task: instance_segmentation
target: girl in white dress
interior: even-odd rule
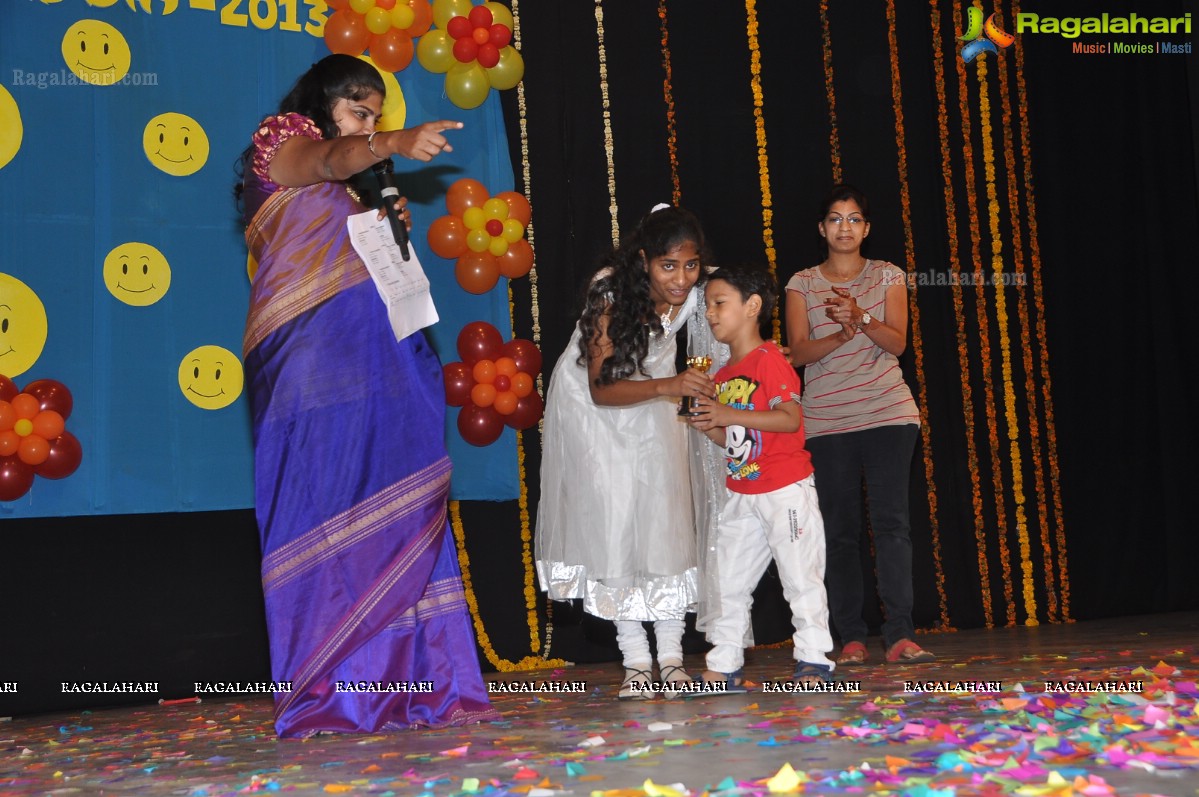
[[[691,212],[660,205],[607,258],[590,283],[583,314],[552,375],[546,402],[541,480],[535,548],[540,586],[555,600],[582,599],[585,612],[615,622],[625,670],[620,699],[650,698],[653,661],[643,621],[654,621],[660,682],[667,685],[690,680],[682,669],[682,640],[685,612],[694,610],[699,590],[694,509],[688,463],[688,427],[677,415],[679,396],[712,396],[710,377],[692,368],[676,374],[676,338],[679,327],[695,314],[705,245],[702,229]]]

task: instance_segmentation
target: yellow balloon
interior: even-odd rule
[[[445,73],[457,62],[453,54],[453,40],[444,30],[432,29],[418,39],[416,56],[419,63],[427,70],[434,73]]]
[[[248,253],[247,258],[247,272],[250,282],[252,283],[259,267],[259,265],[252,253]]]
[[[491,237],[484,229],[477,229],[469,231],[466,238],[468,248],[472,251],[477,252],[481,252],[485,251],[489,248]]]
[[[112,86],[126,76],[131,64],[131,53],[127,42],[119,30],[105,22],[93,19],[81,19],[70,26],[64,35],[61,44],[61,53],[68,69],[83,81],[96,86]]]
[[[375,0],[349,0],[348,5],[351,10],[358,14],[364,15],[373,8],[375,7]]]
[[[364,54],[356,57],[370,64],[379,72],[385,87],[385,94],[381,109],[381,116],[376,125],[376,129],[383,132],[403,129],[406,117],[406,100],[394,74],[380,69],[368,55]]]
[[[127,242],[112,249],[105,258],[102,269],[102,274],[105,285],[115,298],[131,306],[148,306],[160,300],[170,288],[171,270],[168,262],[162,252],[152,245],[140,242]]]
[[[443,30],[447,27],[449,20],[455,16],[468,16],[472,7],[470,0],[434,0],[432,7],[434,25]]]
[[[446,93],[451,102],[461,108],[469,110],[477,107],[485,101],[491,88],[486,71],[476,61],[468,64],[458,64],[450,68],[446,76],[445,83]]]
[[[510,243],[520,240],[524,235],[525,229],[518,219],[508,218],[503,221],[503,230],[502,237]]]
[[[226,407],[240,396],[244,385],[244,374],[242,364],[236,355],[223,347],[212,345],[204,345],[192,350],[181,360],[178,371],[179,387],[186,399],[202,409],[214,410]]]
[[[492,13],[493,17],[493,24],[501,24],[513,30],[514,24],[513,15],[509,9],[500,3],[496,2],[485,2],[483,5],[487,7]]]
[[[486,215],[487,219],[493,219],[502,221],[508,217],[509,209],[507,202],[497,197],[493,197],[485,202],[483,206],[483,210]]]
[[[500,257],[508,250],[509,242],[502,237],[492,237],[489,242],[488,249],[493,256]]]
[[[7,274],[0,273],[0,373],[12,378],[30,369],[39,358],[46,342],[48,330],[48,323],[44,305],[34,291],[20,280]]]
[[[392,25],[390,11],[377,7],[373,7],[366,12],[365,17],[365,25],[370,32],[376,34],[382,34],[390,30]]]
[[[466,209],[463,214],[462,218],[465,225],[469,230],[477,230],[481,229],[485,226],[487,219],[484,209],[477,206],[473,206]]]
[[[389,12],[391,23],[394,27],[403,30],[408,28],[415,22],[415,12],[407,3],[400,0]]]
[[[498,90],[505,90],[515,87],[523,77],[524,67],[523,58],[515,48],[509,45],[501,49],[499,61],[495,66],[486,70],[488,78],[492,87]]]
[[[23,125],[18,106],[14,98],[3,85],[0,85],[0,169],[10,162],[19,150],[23,139]]]
[[[157,168],[174,176],[187,176],[200,170],[206,162],[209,154],[209,140],[202,126],[190,116],[172,112],[167,112],[152,118],[147,124],[143,132],[143,147],[148,160]]]
[[[88,5],[105,8],[113,5],[119,0],[87,0]]]

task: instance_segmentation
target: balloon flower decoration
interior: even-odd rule
[[[357,56],[369,48],[370,57],[379,68],[388,72],[399,72],[411,63],[414,53],[413,39],[424,35],[430,28],[433,18],[429,0],[328,0],[328,5],[335,10],[325,23],[324,39],[331,52]]]
[[[416,56],[420,64],[431,73],[446,73],[445,93],[454,104],[464,109],[472,109],[481,105],[492,88],[503,90],[515,87],[523,77],[524,63],[520,53],[510,45],[514,23],[511,11],[498,2],[487,2],[474,7],[469,0],[434,0],[432,8],[434,28],[421,37],[416,49]]]
[[[498,330],[488,322],[476,321],[463,326],[457,340],[457,349],[463,361],[446,364],[443,369],[447,400],[450,406],[462,407],[457,420],[458,431],[466,442],[481,447],[494,443],[506,425],[515,429],[528,429],[542,418],[543,402],[533,385],[542,365],[542,354],[530,340],[514,339],[505,344]]]
[[[60,479],[71,475],[79,466],[82,456],[81,443],[64,427],[74,405],[70,391],[61,383],[47,378],[29,383],[22,392],[7,376],[0,376],[0,501],[13,501],[23,496],[32,486],[35,474],[50,479]]]
[[[460,286],[471,293],[484,294],[496,286],[500,275],[514,280],[527,274],[533,265],[533,250],[525,238],[525,229],[531,218],[531,208],[526,198],[518,192],[508,191],[491,198],[486,188],[476,179],[462,178],[451,185],[446,196],[446,205],[450,215],[440,217],[431,224],[428,231],[428,242],[433,252],[444,259],[456,259],[455,273]]]

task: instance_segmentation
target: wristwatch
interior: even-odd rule
[[[860,323],[861,328],[866,329],[873,321],[872,316],[867,312],[863,312],[861,316]]]

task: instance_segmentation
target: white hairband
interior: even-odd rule
[[[673,206],[667,203],[658,203],[651,209],[650,213],[656,212],[661,210],[666,209],[673,207]]]

